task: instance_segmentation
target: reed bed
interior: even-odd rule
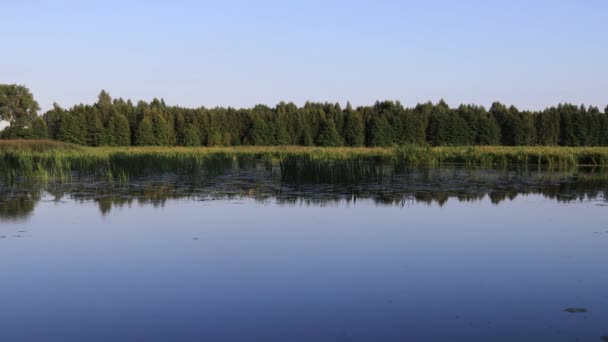
[[[76,173],[81,176],[102,176],[111,179],[125,180],[130,176],[150,172],[170,172],[180,174],[219,173],[229,167],[242,167],[263,164],[267,166],[279,166],[282,176],[289,180],[303,180],[354,181],[361,179],[389,177],[395,169],[413,166],[438,166],[446,164],[462,164],[472,167],[489,167],[519,165],[559,168],[587,165],[608,166],[608,147],[505,147],[499,146],[443,147],[403,146],[388,148],[331,148],[287,146],[209,147],[86,147],[52,141],[36,141],[16,140],[12,141],[0,141],[0,176],[11,179],[23,177],[66,180]]]

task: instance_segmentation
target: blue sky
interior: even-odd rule
[[[526,109],[537,109],[562,102],[584,103],[604,107],[608,102],[608,2],[604,0],[553,1],[351,1],[99,1],[4,1],[0,6],[0,28],[3,46],[0,53],[0,83],[15,83],[27,85],[45,110],[55,101],[66,107],[82,102],[93,103],[102,87],[114,97],[148,100],[162,96],[167,103],[185,106],[224,106],[247,107],[260,103],[273,105],[282,100],[301,104],[307,101],[328,101],[361,105],[384,99],[398,100],[407,105],[444,98],[449,104],[470,103],[488,105],[497,100]]]

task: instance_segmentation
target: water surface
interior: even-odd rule
[[[608,332],[608,228],[605,174],[596,171],[476,170],[452,168],[408,170],[387,180],[346,183],[285,182],[270,169],[240,169],[204,179],[150,174],[121,185],[93,179],[76,179],[62,184],[4,183],[0,188],[0,298],[0,336],[2,340],[75,341],[202,341],[226,340],[233,341],[401,341],[405,340],[530,341],[597,341]],[[588,312],[568,313],[565,308],[585,308]]]

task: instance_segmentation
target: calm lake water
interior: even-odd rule
[[[388,179],[346,184],[283,182],[272,169],[238,169],[203,179],[178,177],[174,175],[146,175],[121,185],[93,179],[76,179],[62,184],[3,183],[0,187],[0,341],[437,341],[601,341],[608,331],[608,173],[595,170],[544,171],[534,170],[471,170],[456,168],[407,170]],[[585,308],[586,312],[568,313],[567,308]]]

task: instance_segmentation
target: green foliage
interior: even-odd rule
[[[152,128],[154,139],[154,145],[169,145],[171,137],[171,132],[169,126],[166,121],[161,114],[155,112],[152,118]]]
[[[97,108],[91,106],[87,106],[80,109],[84,112],[85,121],[86,139],[86,144],[90,146],[99,146],[107,144],[110,137],[106,134],[106,130],[103,125],[99,111]],[[72,111],[77,111],[76,106]]]
[[[393,145],[393,131],[386,117],[373,117],[370,121],[368,130],[369,142],[369,146],[380,147],[384,147]]]
[[[46,112],[43,116],[43,118],[46,123],[48,130],[49,134],[49,138],[57,140],[59,135],[60,123],[61,118],[64,113],[63,109],[55,102],[52,109]]]
[[[428,125],[428,118],[429,114],[432,109],[432,103],[427,103],[422,105],[418,105],[413,109],[403,111],[399,116],[402,128],[402,132],[397,135],[401,137],[399,143],[403,145],[409,145],[413,144],[420,145],[424,145],[427,143],[426,136],[426,132]]]
[[[184,146],[200,146],[201,144],[201,140],[199,130],[196,126],[192,124],[188,124],[184,130],[183,143]]]
[[[449,146],[429,147],[409,145],[392,148],[349,148],[265,147],[195,148],[173,147],[101,147],[93,148],[42,140],[13,140],[0,142],[0,177],[39,177],[68,179],[74,171],[84,176],[90,175],[127,178],[148,171],[189,173],[193,175],[200,171],[210,171],[240,163],[249,163],[253,160],[264,160],[266,165],[279,166],[283,179],[343,180],[352,181],[372,177],[376,179],[391,175],[391,171],[410,166],[434,166],[449,163],[462,163],[468,166],[498,166],[519,165],[537,167],[543,164],[550,168],[561,168],[582,165],[608,166],[608,147],[577,147],[573,148],[553,147],[498,147],[494,146],[456,147]]]
[[[155,145],[156,141],[154,133],[151,119],[146,117],[141,121],[137,132],[136,141],[137,145],[142,146],[148,146]]]
[[[9,126],[2,131],[0,135],[1,139],[33,139],[34,137],[31,127],[27,126]]]
[[[130,140],[131,138],[128,119],[123,115],[118,113],[112,112],[109,119],[107,133],[108,131],[108,145],[113,146],[126,146],[130,145]]]
[[[109,94],[103,89],[98,96],[98,100],[95,106],[98,111],[98,116],[99,114],[100,119],[104,126],[108,126],[107,125],[109,121],[112,107],[112,100]]]
[[[322,122],[319,134],[317,138],[317,146],[336,147],[342,145],[342,140],[336,128],[335,122],[331,119],[328,119]]]
[[[462,129],[456,125],[457,121],[446,103],[442,99],[431,111],[428,122],[427,131],[427,140],[431,145],[435,146],[453,144],[457,144],[453,137],[457,135],[463,134]]]
[[[500,128],[495,120],[493,116],[487,113],[483,107],[478,117],[478,122],[476,126],[476,132],[475,145],[500,145],[501,134],[500,133]]]
[[[273,125],[270,123],[258,118],[253,123],[250,134],[253,145],[260,145],[258,146],[267,145],[275,145],[274,132]]]
[[[26,126],[31,127],[31,123],[37,117],[37,112],[40,108],[29,89],[24,86],[13,84],[0,84],[0,120],[8,121],[11,127],[16,128],[22,128]]]
[[[344,122],[343,134],[345,145],[353,147],[363,146],[365,139],[365,129],[362,116],[359,112],[353,110],[349,102],[345,111]]]
[[[538,144],[543,145],[557,145],[560,141],[560,116],[559,112],[554,106],[537,114],[536,119],[536,124],[537,140]]]
[[[364,106],[353,109],[349,103],[344,110],[336,103],[306,103],[301,108],[292,103],[281,102],[273,108],[263,105],[243,109],[225,108],[202,108],[191,109],[167,105],[163,99],[154,99],[149,103],[140,100],[135,106],[130,100],[114,99],[105,91],[101,91],[94,105],[77,105],[65,110],[56,104],[44,114],[42,121],[37,118],[38,105],[27,88],[14,85],[0,85],[0,118],[10,121],[10,127],[1,132],[0,137],[7,139],[30,139],[42,137],[91,146],[113,145],[117,146],[136,145],[230,146],[249,145],[362,146],[424,145],[443,146],[500,145],[516,146],[539,145],[583,146],[608,146],[608,107],[602,113],[598,108],[563,104],[537,112],[521,111],[514,107],[495,102],[488,112],[482,106],[466,105],[451,108],[444,102],[419,104],[412,108],[405,108],[397,101],[376,102],[373,106]]]
[[[182,146],[186,145],[185,143],[186,127],[186,123],[185,118],[182,112],[181,111],[176,113],[175,118],[175,131],[177,144]]]
[[[75,112],[65,111],[58,107],[59,112],[61,113],[58,124],[59,128],[57,135],[57,140],[70,143],[79,144],[85,144],[85,123],[84,116],[79,115]]]
[[[276,120],[274,123],[275,143],[277,145],[286,145],[290,144],[290,137],[287,128],[286,122],[280,120]]]
[[[47,139],[48,137],[48,130],[45,122],[42,117],[37,116],[32,122],[33,139]]]
[[[313,146],[314,144],[314,140],[313,136],[311,132],[307,130],[304,130],[301,134],[300,143],[301,145],[306,146]]]

